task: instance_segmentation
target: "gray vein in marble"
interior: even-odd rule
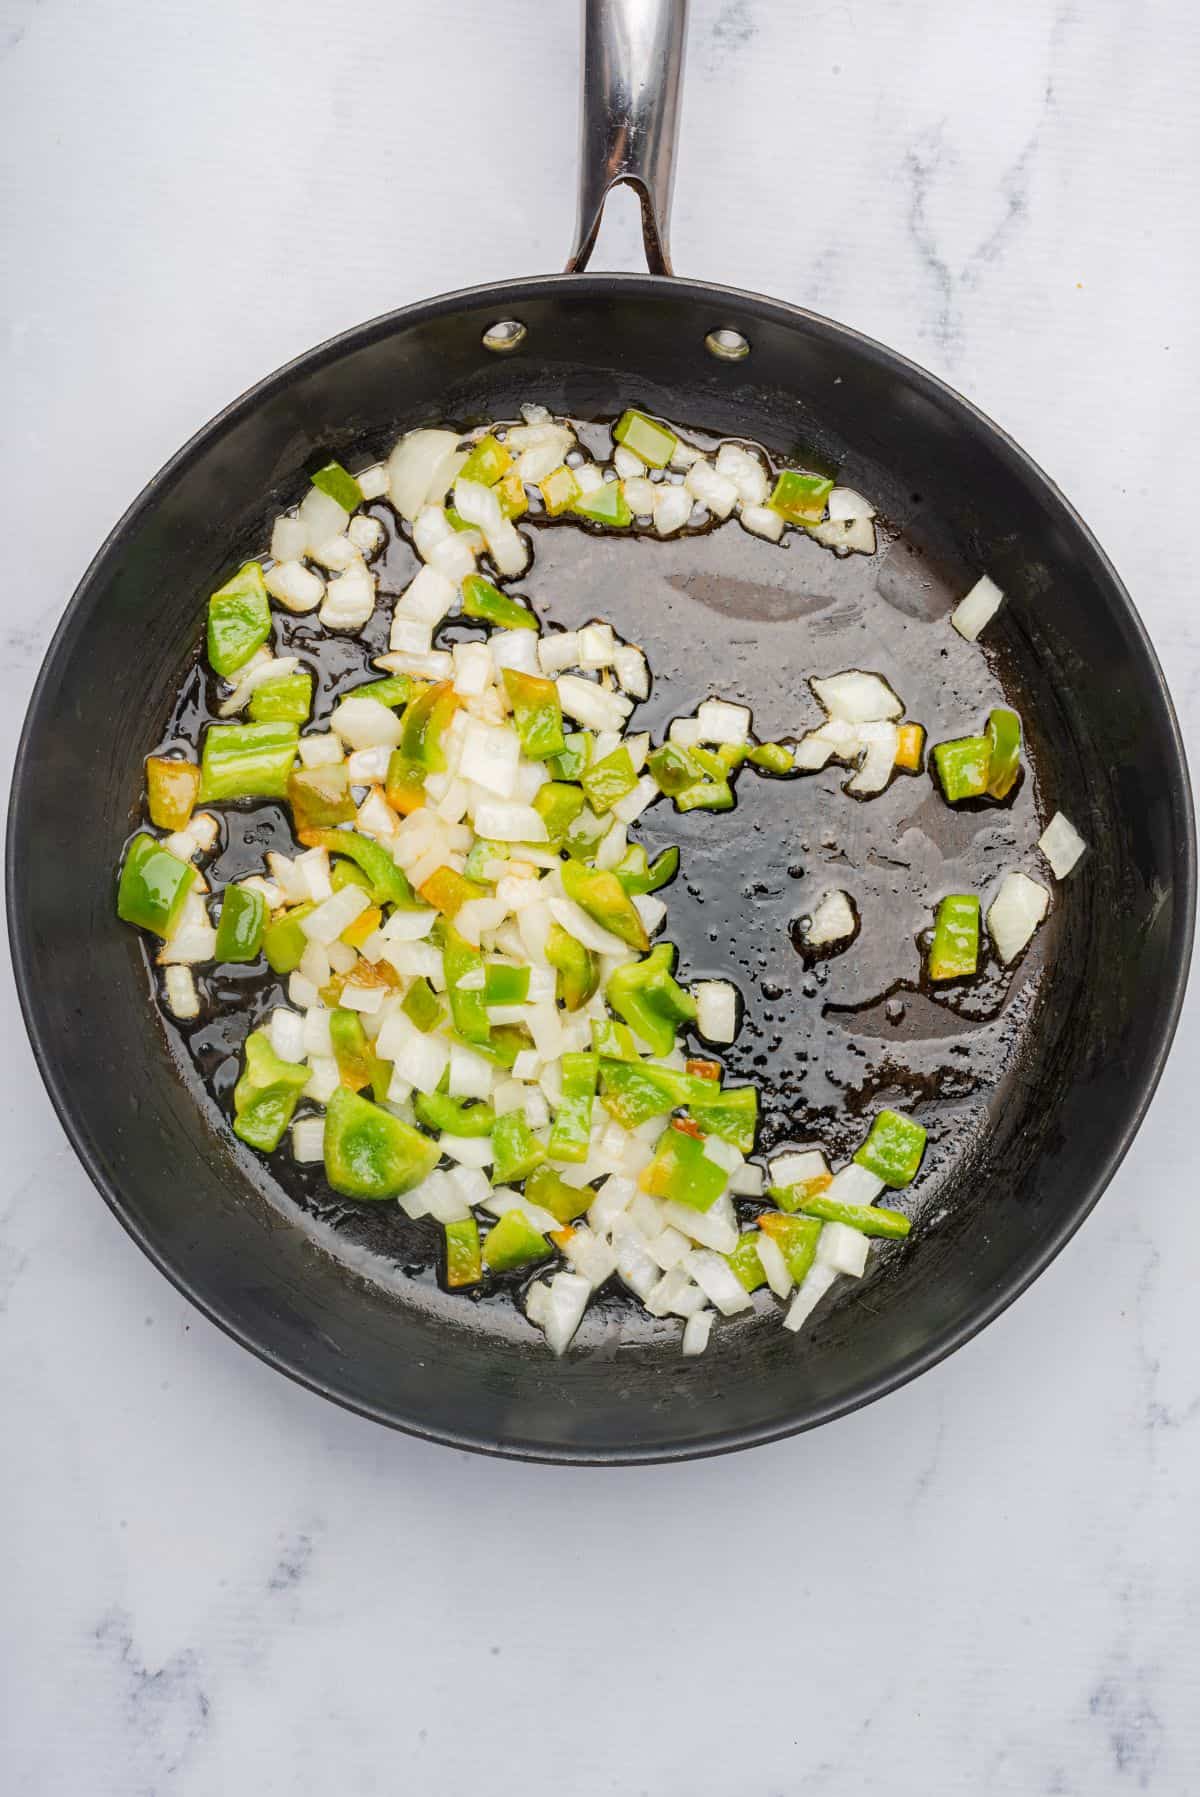
[[[155,1670],[148,1666],[137,1647],[131,1618],[125,1610],[114,1607],[101,1618],[93,1631],[97,1650],[111,1670],[116,1688],[116,1703],[127,1725],[128,1748],[134,1759],[128,1768],[130,1797],[157,1797],[160,1775],[170,1778],[184,1767],[209,1726],[212,1707],[201,1676],[199,1657],[190,1649],[179,1650]]]
[[[1102,1678],[1091,1691],[1088,1700],[1089,1714],[1104,1731],[1115,1771],[1123,1778],[1133,1781],[1139,1789],[1149,1788],[1164,1759],[1165,1730],[1152,1698],[1154,1671],[1144,1667],[1124,1667]]]
[[[743,50],[754,38],[757,27],[753,9],[749,0],[727,0],[713,23],[706,47],[705,63],[710,70],[717,70],[729,54]]]

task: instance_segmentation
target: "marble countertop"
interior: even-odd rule
[[[7,1171],[0,1180],[0,1408],[6,1443],[0,1788],[16,1797],[325,1797],[325,1793],[678,1794],[1171,1793],[1199,1792],[1200,1452],[1194,1101],[1200,1042],[1194,1001],[1147,1123],[1102,1205],[1038,1284],[980,1338],[911,1387],[815,1435],[716,1462],[602,1474],[488,1462],[392,1435],[291,1386],[199,1318],[135,1250],[77,1166],[38,1081],[7,978],[0,993]],[[575,6],[293,0],[289,8],[178,0],[10,0],[0,19],[0,131],[5,139],[2,494],[14,545],[0,601],[0,721],[7,760],[41,652],[76,580],[115,517],[180,440],[261,373],[349,323],[432,291],[562,264],[572,222],[578,27]],[[1194,512],[1200,361],[1194,324],[1200,26],[1185,0],[1094,4],[695,0],[674,231],[677,267],[811,304],[898,346],[957,385],[1031,449],[1099,531],[1149,624],[1189,735],[1200,725],[1200,627],[1191,561],[1174,547]],[[632,207],[617,208],[598,265],[637,265]],[[823,203],[779,207],[796,160],[827,175]],[[509,158],[480,154],[476,133],[503,116]]]

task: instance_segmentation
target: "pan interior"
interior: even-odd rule
[[[586,277],[417,309],[317,351],[219,419],[159,480],[102,553],[53,647],[31,714],[9,838],[14,924],[31,1020],[51,1087],[84,1156],[132,1232],[210,1314],[291,1373],[382,1419],[470,1445],[563,1458],[618,1458],[691,1453],[801,1427],[885,1389],[968,1333],[1033,1276],[1093,1199],[1136,1119],[1170,1027],[1190,900],[1187,794],[1168,706],[1136,622],[1091,539],[1024,458],[944,389],[850,333],[768,303],[662,281]],[[770,546],[732,526],[680,542],[652,543],[540,530],[528,591],[541,613],[570,626],[598,614],[647,648],[656,688],[637,719],[656,731],[711,692],[750,703],[759,735],[797,734],[820,717],[805,677],[857,665],[886,673],[933,741],[975,730],[1002,694],[1023,713],[1033,766],[1008,809],[950,813],[925,778],[901,778],[868,805],[844,796],[838,771],[786,783],[743,776],[732,816],[679,818],[660,805],[644,819],[647,847],[679,841],[684,870],[667,897],[687,976],[735,977],[748,1018],[728,1066],[765,1087],[765,1144],[818,1139],[844,1155],[879,1102],[915,1106],[932,1131],[917,1231],[819,1319],[802,1345],[780,1330],[774,1306],[724,1325],[704,1361],[680,1362],[676,1330],[613,1302],[588,1315],[573,1355],[554,1364],[506,1297],[468,1307],[443,1295],[422,1268],[428,1244],[398,1245],[395,1221],[324,1211],[289,1171],[290,1195],[221,1129],[185,1050],[167,1055],[140,948],[112,919],[112,872],[140,801],[140,763],[194,652],[204,597],[232,560],[262,550],[274,512],[303,493],[307,473],[331,452],[355,466],[415,423],[510,416],[528,398],[585,419],[639,404],[699,431],[746,436],[780,457],[816,450],[882,506],[893,532],[875,557],[841,561],[809,542]],[[917,935],[943,891],[985,890],[1008,865],[1034,866],[1039,812],[1066,811],[1093,846],[1017,974],[948,1002],[921,989]],[[864,924],[851,952],[808,970],[792,950],[787,926],[830,884],[850,889]],[[1013,595],[979,653],[948,628],[948,606],[984,567]],[[753,354],[733,369],[712,363],[702,340],[719,323],[745,331]],[[501,314],[528,325],[523,351],[499,361],[480,348],[482,330]],[[261,855],[271,820],[257,817],[226,853]],[[390,551],[384,592],[403,588],[412,553],[400,542]],[[52,873],[68,855],[79,872],[69,896]]]

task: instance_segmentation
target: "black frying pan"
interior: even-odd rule
[[[357,327],[268,378],[204,428],[151,483],[106,542],[73,598],[40,672],[16,766],[7,847],[9,919],[19,990],[38,1062],[67,1133],[97,1186],[142,1248],[203,1311],[260,1356],[320,1392],[377,1419],[441,1441],[532,1458],[602,1462],[679,1458],[742,1446],[806,1428],[879,1396],[938,1360],[998,1314],[1048,1263],[1095,1203],[1129,1145],[1157,1082],[1181,1006],[1193,920],[1195,844],[1184,756],[1163,677],[1127,593],[1081,519],[1021,450],[958,395],[896,354],[835,323],[760,296],[670,278],[666,234],[685,14],[684,0],[589,0],[579,243],[568,273],[448,295]],[[114,920],[114,867],[139,809],[142,757],[196,648],[203,597],[235,562],[261,549],[272,514],[302,494],[308,472],[332,452],[352,465],[386,452],[400,431],[426,421],[511,416],[529,396],[586,419],[638,404],[690,426],[757,439],[778,455],[813,446],[879,502],[929,575],[904,590],[945,596],[985,568],[1012,597],[988,632],[988,658],[1036,726],[1035,761],[1044,811],[1063,808],[1094,847],[1072,881],[1059,888],[1037,998],[986,1104],[940,1128],[935,1212],[799,1342],[765,1315],[726,1325],[703,1360],[681,1361],[675,1338],[619,1337],[599,1310],[564,1361],[552,1361],[512,1306],[463,1306],[398,1273],[390,1286],[365,1280],[313,1242],[258,1161],[240,1150],[168,1051],[137,938]],[[649,595],[667,593],[671,675],[692,700],[712,687],[776,711],[801,700],[819,640],[804,604],[792,616],[747,604],[736,664],[714,676],[713,654],[741,588],[715,579],[663,585],[646,544],[646,582],[596,562],[604,609],[628,637],[663,638]],[[650,276],[583,274],[606,193],[620,179],[640,192]],[[750,864],[773,832],[803,831],[801,783],[777,783],[789,805],[741,843]],[[703,954],[701,932],[681,941],[685,962]]]

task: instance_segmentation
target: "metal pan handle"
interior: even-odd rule
[[[580,152],[579,208],[574,249],[565,271],[582,272],[591,257],[609,191],[622,182],[634,187],[640,201],[646,258],[650,273],[670,275],[669,226],[689,0],[585,0]]]

